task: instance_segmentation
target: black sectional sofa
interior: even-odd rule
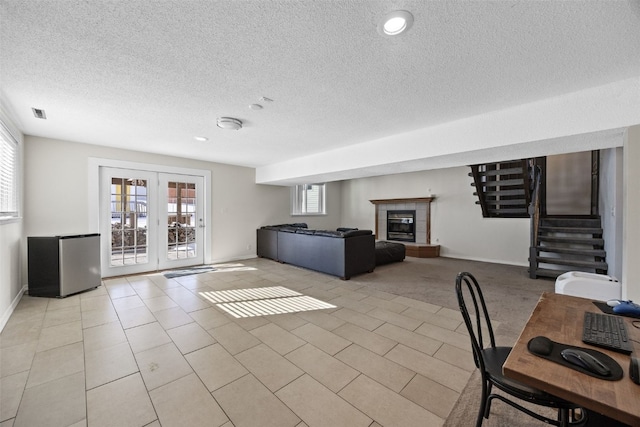
[[[376,266],[375,251],[375,238],[371,230],[364,230],[341,228],[334,231],[330,230],[316,230],[308,229],[306,223],[265,226],[257,230],[257,256],[263,257],[333,275],[348,280],[354,275],[366,272],[372,272]]]

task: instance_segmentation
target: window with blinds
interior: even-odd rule
[[[292,188],[292,215],[323,215],[326,213],[325,208],[325,184],[305,184],[303,185],[297,185]]]
[[[18,143],[1,121],[0,123],[0,218],[9,218],[18,217]]]

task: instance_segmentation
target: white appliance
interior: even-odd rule
[[[614,277],[605,275],[576,271],[571,271],[558,276],[555,283],[555,293],[587,298],[596,300],[605,301],[612,299],[621,299],[621,283]]]

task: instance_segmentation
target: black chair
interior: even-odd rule
[[[475,362],[480,371],[482,379],[482,391],[481,402],[476,424],[477,427],[481,426],[484,418],[489,418],[491,403],[493,399],[498,399],[523,412],[543,422],[557,426],[585,426],[587,415],[585,410],[574,404],[504,376],[502,372],[502,367],[511,351],[511,347],[496,347],[494,334],[482,292],[476,279],[470,273],[462,272],[456,276],[456,292],[460,310],[471,339],[471,343]],[[500,394],[491,393],[493,385],[507,394],[527,402],[546,407],[556,408],[558,412],[557,419],[552,419],[532,411]],[[473,313],[469,311],[465,302],[465,293],[473,303]],[[484,347],[483,334],[488,333],[488,346]],[[472,321],[471,315],[475,316],[475,325]]]

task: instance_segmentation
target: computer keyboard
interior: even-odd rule
[[[617,352],[629,354],[633,351],[633,347],[628,337],[626,326],[623,319],[619,316],[609,315],[601,313],[585,312],[584,315],[583,334],[582,341],[585,343],[609,349]]]

